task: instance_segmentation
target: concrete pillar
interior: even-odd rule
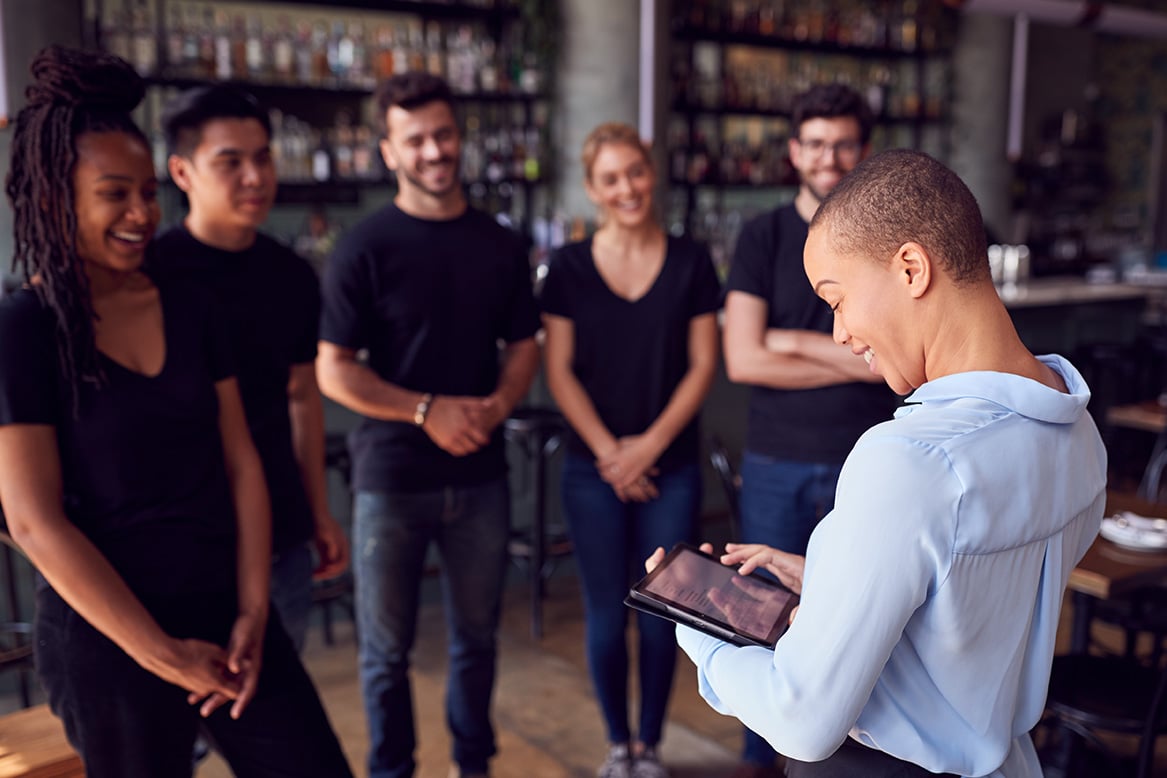
[[[594,208],[583,190],[579,156],[583,140],[593,127],[604,121],[621,121],[636,126],[638,119],[638,96],[640,4],[634,0],[562,0],[562,41],[556,104],[557,136],[554,140],[557,178],[554,200],[568,217],[594,218]]]
[[[967,13],[961,20],[958,39],[953,51],[954,84],[953,88],[951,165],[967,184],[978,201],[987,226],[1002,241],[1011,241],[1012,213],[1010,199],[1010,189],[1013,173],[1011,164],[1005,155],[1009,80],[1011,63],[1012,21],[1010,17],[979,13]]]

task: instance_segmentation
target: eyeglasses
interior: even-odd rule
[[[837,159],[850,160],[857,159],[863,145],[857,140],[844,140],[829,144],[820,139],[811,139],[807,140],[797,139],[802,149],[812,157],[823,157],[827,151],[831,151]]]

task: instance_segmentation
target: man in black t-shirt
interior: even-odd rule
[[[340,239],[326,271],[318,363],[323,392],[365,418],[349,439],[354,459],[354,546],[360,670],[370,738],[369,778],[402,778],[413,774],[416,741],[408,669],[416,627],[420,581],[431,540],[440,553],[447,614],[450,667],[446,700],[455,776],[485,776],[496,745],[489,709],[496,665],[496,640],[509,530],[509,502],[501,424],[528,389],[538,363],[538,315],[531,290],[529,265],[519,237],[467,205],[459,177],[460,138],[448,86],[436,76],[417,72],[394,75],[380,86],[377,97],[388,127],[381,154],[399,184],[394,202],[361,222]]]
[[[833,506],[836,482],[844,459],[860,435],[870,426],[890,418],[897,400],[879,376],[832,340],[833,312],[810,288],[803,266],[803,250],[810,222],[823,198],[866,156],[872,125],[871,112],[861,95],[843,85],[821,85],[795,97],[788,152],[801,184],[793,203],[758,216],[742,228],[726,285],[724,349],[727,372],[732,381],[751,385],[746,444],[741,467],[741,534],[743,542],[762,543],[791,553],[803,554],[814,526]],[[746,729],[742,761],[732,778],[777,778],[776,753],[763,738]]]
[[[187,196],[191,207],[183,222],[157,239],[152,260],[153,271],[208,286],[228,324],[238,359],[240,388],[250,432],[261,459],[271,499],[273,532],[271,600],[297,650],[303,647],[309,620],[312,578],[336,577],[348,565],[347,537],[329,510],[324,469],[323,403],[314,374],[320,303],[318,279],[309,265],[287,247],[257,230],[273,205],[277,183],[271,150],[269,117],[250,95],[220,84],[183,92],[166,107],[163,123],[170,152],[168,167],[173,181]]]

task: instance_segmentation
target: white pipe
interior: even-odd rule
[[[1026,14],[1018,14],[1014,20],[1013,40],[1006,142],[1006,157],[1015,162],[1021,158],[1023,149],[1024,117],[1028,55],[1029,18]]]
[[[655,34],[656,0],[640,0],[640,52],[639,75],[639,99],[638,108],[639,132],[644,142],[651,143],[654,137],[655,73]]]
[[[967,12],[993,13],[1003,15],[1028,15],[1033,21],[1072,26],[1080,26],[1101,32],[1151,38],[1167,38],[1167,14],[1118,5],[1080,0],[945,0],[949,5]]]

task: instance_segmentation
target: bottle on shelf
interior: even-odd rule
[[[143,76],[151,76],[157,71],[158,59],[158,41],[152,28],[152,18],[146,5],[142,3],[137,5],[131,12],[132,27],[130,60],[139,74]]]

